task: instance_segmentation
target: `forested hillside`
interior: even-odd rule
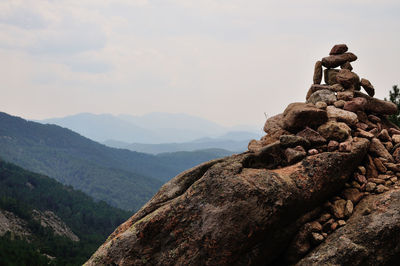
[[[0,112],[0,157],[7,161],[14,163],[25,168],[48,176],[82,191],[99,200],[103,200],[112,205],[129,210],[138,210],[157,191],[162,184],[182,171],[204,161],[218,157],[219,153],[215,154],[208,152],[208,156],[200,155],[205,160],[198,160],[195,152],[190,156],[164,155],[160,157],[152,155],[108,147],[86,138],[70,130],[54,125],[45,125],[29,121]]]
[[[65,186],[51,178],[25,170],[13,164],[0,160],[0,211],[9,211],[26,222],[26,229],[32,234],[26,238],[20,237],[13,232],[9,232],[0,238],[0,265],[44,265],[50,262],[55,265],[81,265],[119,224],[125,220],[131,213],[110,206],[104,202],[95,202],[88,196],[81,192],[75,190],[69,186]],[[41,212],[50,211],[56,215],[79,237],[79,241],[73,241],[65,237],[55,235],[49,228],[42,227],[32,214],[33,209]],[[56,258],[50,261],[48,256]]]

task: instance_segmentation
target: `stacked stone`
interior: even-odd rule
[[[355,167],[355,172],[345,185],[342,192],[334,197],[319,208],[317,218],[306,222],[301,230],[293,241],[289,256],[295,261],[307,253],[310,248],[321,243],[332,232],[344,225],[353,212],[354,207],[366,195],[373,193],[382,193],[389,190],[393,187],[397,188],[399,184],[398,179],[400,175],[400,129],[387,120],[387,115],[396,114],[398,110],[395,104],[374,98],[374,88],[367,79],[360,79],[356,73],[352,72],[351,63],[358,58],[352,53],[347,52],[348,48],[345,44],[340,44],[333,47],[329,56],[315,63],[313,82],[306,96],[306,103],[290,103],[283,113],[270,118],[266,121],[264,129],[267,134],[260,140],[252,140],[249,144],[249,151],[258,154],[264,160],[263,165],[270,169],[282,168],[300,162],[304,157],[326,152],[350,152],[354,142],[362,138],[370,142],[369,150],[362,164]],[[368,94],[360,92],[361,86]],[[321,84],[323,73],[325,84]]]

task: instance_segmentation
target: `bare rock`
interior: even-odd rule
[[[338,67],[343,64],[347,62],[352,62],[356,60],[357,60],[357,56],[352,53],[342,53],[344,54],[336,55],[331,55],[327,57],[322,58],[322,65],[327,68],[334,68]]]
[[[337,99],[335,94],[333,91],[326,89],[322,89],[324,90],[319,90],[315,92],[308,98],[307,103],[311,103],[315,104],[318,102],[324,102],[329,105],[334,103]]]
[[[373,97],[375,95],[375,91],[373,86],[370,82],[369,80],[362,78],[360,82],[361,87],[362,86],[369,96]]]
[[[356,97],[362,97],[366,99],[367,100],[367,104],[365,105],[365,109],[366,111],[382,115],[387,115],[396,114],[398,110],[397,111],[397,106],[393,103],[388,101],[384,101],[376,98],[371,97],[367,95],[357,91],[354,92],[354,93]]]
[[[327,104],[325,102],[319,101],[315,103],[315,105],[318,109],[325,110],[327,106]]]
[[[348,48],[346,44],[337,44],[335,45],[334,45],[329,54],[330,55],[336,55],[343,54],[348,51]]]
[[[385,158],[386,160],[393,161],[393,159],[389,152],[388,152],[384,146],[378,138],[373,138],[371,141],[370,147],[369,150],[371,152],[379,157]]]
[[[332,205],[331,206],[331,211],[334,216],[338,219],[341,219],[345,217],[345,208],[347,200],[341,199],[339,200],[334,201]]]
[[[362,198],[363,197],[363,193],[358,190],[359,189],[353,188],[346,188],[342,193],[344,199],[349,200],[353,202],[353,204],[357,204]]]
[[[339,70],[337,69],[325,69],[324,72],[324,79],[325,83],[329,85],[333,85],[338,83],[336,77],[339,72]]]
[[[351,200],[347,200],[345,206],[344,211],[344,215],[346,218],[350,217],[350,216],[353,212],[354,206]]]
[[[374,115],[370,114],[369,116],[368,114],[368,118],[371,122],[375,123],[377,123],[381,122],[381,119],[378,117]]]
[[[309,89],[306,96],[306,100],[308,100],[311,95],[315,92],[319,90],[323,90],[326,89],[334,91],[333,87],[329,85],[325,85],[313,84]]]
[[[248,150],[251,152],[256,152],[260,151],[263,147],[263,145],[261,141],[253,139],[253,140],[250,141],[248,145]]]
[[[331,235],[318,247],[312,251],[296,265],[302,266],[309,265],[396,265],[398,261],[398,251],[400,247],[400,211],[400,194],[399,190],[394,190],[378,195],[373,195],[365,198],[360,202],[352,216],[347,220],[346,225],[337,230]]]
[[[367,155],[366,172],[367,170],[366,177],[369,178],[378,176],[378,172],[375,165],[373,161],[373,158],[369,155]]]
[[[342,69],[337,73],[336,77],[337,83],[341,84],[344,88],[349,89],[357,89],[359,86],[360,80],[357,74],[354,73],[347,69]]]
[[[343,108],[346,103],[347,102],[343,100],[339,100],[335,102],[334,101],[334,106],[337,108]]]
[[[396,144],[399,143],[400,143],[400,135],[398,134],[394,134],[396,135],[392,135],[392,139]]]
[[[357,117],[356,113],[355,113],[337,108],[333,106],[328,106],[326,109],[328,117],[328,119],[335,119],[339,121],[342,121],[346,123],[351,125],[355,125],[358,121],[358,117]]]
[[[302,137],[293,135],[281,135],[279,141],[280,139],[280,143],[283,148],[290,148],[298,146],[307,147],[310,145],[310,142]]]
[[[292,131],[298,131],[303,129],[307,126],[312,128],[317,127],[327,121],[327,115],[326,111],[316,108],[313,104],[299,103],[292,103],[286,108],[283,114],[283,126],[285,130]]]
[[[340,66],[342,70],[343,69],[347,69],[351,71],[353,70],[353,68],[350,62],[346,62]]]
[[[376,186],[376,184],[372,182],[368,182],[366,185],[365,189],[367,192],[371,192],[375,190]]]
[[[382,129],[380,133],[379,133],[377,137],[381,140],[384,141],[390,141],[392,140],[387,130],[386,129]]]
[[[373,160],[375,165],[377,169],[380,173],[386,173],[387,169],[384,165],[382,161],[378,158],[374,158]]]
[[[375,137],[374,134],[371,133],[364,130],[360,128],[357,128],[358,136],[361,137],[369,139],[371,139]]]
[[[306,155],[306,153],[303,147],[299,146],[298,146],[294,148],[287,148],[285,151],[285,155],[288,163],[291,164],[295,163],[303,159]]]
[[[350,90],[347,90],[339,92],[337,94],[338,101],[339,100],[349,101],[353,99],[354,95],[354,91]]]
[[[366,154],[368,141],[359,139],[354,145],[351,153],[323,153],[307,157],[298,163],[281,169],[268,170],[262,165],[254,169],[253,161],[265,161],[252,153],[244,153],[208,162],[184,172],[166,183],[154,197],[141,209],[114,231],[85,265],[192,265],[269,264],[276,260],[285,250],[302,225],[296,221],[306,213],[318,206],[340,191],[351,174]]]
[[[334,140],[330,140],[327,147],[328,151],[332,151],[330,152],[337,150],[339,147],[339,142],[338,142]]]
[[[349,111],[356,113],[359,111],[364,111],[367,101],[365,98],[360,97],[356,97],[351,100],[346,102],[344,105],[343,109]]]
[[[321,61],[317,61],[315,64],[314,70],[313,81],[314,84],[320,84],[322,79],[322,63]]]
[[[296,136],[302,137],[303,138],[310,142],[312,146],[316,145],[318,146],[326,143],[327,140],[323,137],[316,131],[308,127],[306,127],[306,128],[296,134]]]
[[[384,185],[381,184],[377,186],[376,191],[377,193],[381,193],[385,192],[389,190],[389,188]]]
[[[322,125],[318,128],[318,133],[319,131],[320,135],[329,140],[335,140],[340,142],[346,140],[350,134],[351,130],[348,125],[342,122],[330,121],[329,121]]]

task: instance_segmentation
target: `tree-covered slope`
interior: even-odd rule
[[[82,191],[99,200],[103,200],[112,205],[128,210],[138,210],[158,190],[161,185],[182,171],[192,167],[202,162],[220,157],[221,152],[208,152],[196,151],[184,154],[174,153],[157,156],[121,149],[111,148],[88,139],[68,129],[53,125],[45,125],[9,115],[5,113],[0,113],[0,157],[7,161],[14,163],[29,170],[46,175]]]
[[[27,227],[32,233],[28,242],[23,238],[16,237],[12,232],[0,237],[0,265],[43,265],[48,259],[41,254],[45,254],[56,258],[51,262],[55,265],[81,265],[118,225],[128,217],[130,213],[110,206],[104,202],[96,202],[84,193],[75,190],[71,187],[63,185],[51,178],[25,170],[13,164],[0,160],[0,209],[11,212],[27,222]],[[55,214],[79,237],[79,241],[73,241],[68,238],[54,235],[52,231],[42,227],[32,216],[32,210],[45,211],[51,211]]]

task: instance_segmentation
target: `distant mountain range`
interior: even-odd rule
[[[68,129],[53,125],[45,125],[9,115],[5,113],[0,113],[0,157],[7,161],[11,162],[30,170],[52,177],[64,184],[71,185],[76,189],[81,190],[98,200],[103,200],[112,205],[128,210],[137,210],[157,191],[162,184],[182,171],[202,162],[232,154],[228,151],[211,149],[206,151],[194,151],[186,154],[178,153],[161,154],[156,156],[122,149],[111,148],[86,138]]]
[[[258,138],[257,134],[252,134],[244,131],[246,137],[240,140],[235,140],[234,138],[224,137],[224,136],[217,138],[204,138],[192,141],[191,142],[175,143],[148,144],[136,143],[129,144],[129,143],[113,140],[108,140],[102,143],[110,147],[121,148],[139,152],[154,154],[166,153],[182,151],[193,151],[207,149],[221,149],[229,151],[232,151],[232,153],[239,153],[247,150],[248,143],[250,139]],[[228,134],[224,135],[228,137]],[[242,133],[240,132],[234,132],[237,133]]]
[[[222,139],[225,134],[224,140],[234,141],[238,141],[237,136],[243,135],[240,141],[249,140],[248,135],[260,137],[262,133],[260,128],[253,126],[238,126],[227,128],[205,119],[198,117],[185,114],[155,113],[151,113],[140,116],[101,114],[82,113],[60,118],[53,118],[36,121],[45,124],[55,124],[72,130],[86,137],[99,142],[103,142],[111,140],[128,143],[142,143],[149,144],[172,143],[181,143],[188,142],[207,137]],[[234,136],[236,139],[229,138]],[[208,147],[211,148],[219,148],[217,147]]]

